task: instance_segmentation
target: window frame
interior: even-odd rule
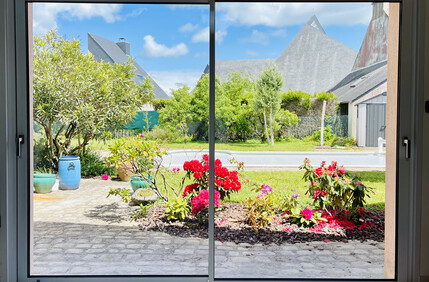
[[[0,65],[5,72],[0,78],[5,80],[3,86],[6,94],[0,97],[0,112],[4,117],[0,124],[0,135],[4,136],[0,141],[2,149],[0,157],[5,160],[0,166],[0,171],[3,176],[0,183],[0,214],[2,218],[0,233],[0,251],[1,272],[6,281],[107,281],[213,281],[235,281],[244,279],[214,279],[214,213],[213,192],[214,174],[211,172],[210,187],[211,199],[210,203],[209,248],[210,252],[208,276],[199,277],[131,276],[77,276],[51,277],[28,276],[29,216],[30,199],[28,194],[30,159],[31,150],[30,146],[28,88],[28,44],[27,15],[26,2],[59,2],[54,0],[37,1],[15,0],[5,0],[2,4],[5,8],[1,13],[1,23],[0,37],[6,39],[4,46],[0,47],[1,54]],[[422,67],[418,59],[424,51],[419,40],[419,28],[422,24],[423,12],[419,12],[419,0],[394,1],[401,4],[400,15],[397,127],[396,206],[396,256],[395,279],[383,279],[374,281],[408,281],[417,279],[419,275],[420,220],[419,213],[421,207],[419,195],[421,187],[419,169],[422,161],[420,137],[422,110],[420,106],[423,78],[419,75]],[[261,1],[192,0],[156,1],[133,0],[119,1],[96,0],[86,1],[76,1],[60,0],[69,3],[137,3],[160,4],[210,4],[210,73],[215,73],[214,54],[215,2],[265,2]],[[210,76],[210,124],[214,125],[214,76]],[[214,169],[214,126],[211,126],[209,144],[211,169]],[[403,137],[409,137],[411,142],[411,159],[405,159],[405,148],[402,144]],[[16,157],[17,145],[16,140],[19,135],[25,136],[20,159]],[[360,0],[346,1],[333,0],[329,1],[275,1],[271,2],[369,2]],[[280,279],[245,279],[254,281],[283,281]],[[337,281],[342,279],[321,279],[325,281]],[[300,279],[283,279],[287,281],[300,281]],[[316,278],[304,280],[320,281]],[[377,0],[371,2],[385,2]]]

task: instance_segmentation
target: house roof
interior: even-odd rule
[[[221,80],[225,80],[231,72],[238,71],[248,74],[256,80],[263,69],[271,64],[277,65],[278,69],[283,75],[284,83],[283,90],[290,89],[299,90],[311,93],[326,91],[350,72],[357,54],[355,51],[334,39],[326,34],[317,17],[313,15],[307,22],[288,46],[277,59],[239,60],[216,61],[216,74]]]
[[[328,91],[333,93],[338,96],[338,101],[346,103],[355,101],[366,94],[387,81],[387,60],[374,64],[370,66],[358,69],[352,72],[348,75],[335,86]]]
[[[107,39],[90,33],[88,33],[88,49],[94,56],[95,60],[102,60],[106,62],[113,63],[117,63],[122,64],[128,62],[130,56],[125,53],[117,44],[116,42]],[[133,64],[136,68],[136,72],[133,79],[138,85],[142,84],[145,78],[150,77],[148,73],[134,60]],[[164,92],[156,82],[156,81],[151,78],[154,89],[155,99],[169,99],[170,97]]]

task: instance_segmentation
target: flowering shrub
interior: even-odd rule
[[[184,197],[191,192],[196,190],[201,191],[204,189],[208,189],[209,167],[209,156],[206,154],[202,156],[202,161],[196,160],[186,161],[183,166],[183,168],[187,173],[187,177],[194,177],[194,183],[185,187],[185,189],[182,195]],[[229,196],[230,192],[238,192],[241,188],[241,184],[238,178],[238,171],[230,171],[225,167],[222,166],[222,162],[217,158],[215,161],[215,188],[219,193],[222,200],[225,196]]]
[[[315,225],[317,225],[322,222],[328,221],[324,218],[323,218],[320,212],[307,208],[300,210],[299,207],[294,207],[296,208],[291,209],[291,214],[285,214],[286,217],[290,217],[294,223],[295,223],[299,226],[307,227]]]
[[[179,197],[176,198],[168,201],[166,205],[165,214],[167,215],[167,219],[170,220],[185,220],[185,218],[189,215],[190,211],[190,209],[187,202],[183,199]]]
[[[320,167],[313,169],[310,163],[310,160],[306,158],[303,165],[299,168],[305,170],[303,178],[311,184],[305,194],[309,194],[313,198],[315,206],[323,209],[327,208],[332,209],[338,212],[344,211],[349,208],[362,207],[365,203],[365,197],[369,197],[369,192],[372,192],[373,188],[368,187],[363,184],[360,178],[353,176],[346,171],[343,166],[338,166],[337,162],[333,162],[328,167],[325,162],[322,162]]]
[[[199,194],[192,198],[191,202],[192,208],[192,213],[195,214],[199,213],[204,210],[207,214],[209,203],[209,191],[204,189],[202,190],[201,190]],[[219,201],[220,195],[218,191],[214,191],[215,193],[215,197],[214,201],[215,207],[219,207],[220,206],[220,202]]]

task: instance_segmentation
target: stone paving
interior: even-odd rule
[[[127,187],[128,183],[93,179],[83,179],[78,190],[72,191],[55,191],[49,194],[34,194],[34,237],[32,275],[206,275],[208,267],[208,239],[174,237],[164,233],[143,231],[139,230],[136,223],[130,223],[127,215],[133,208],[124,203],[117,197],[112,196],[106,199],[109,188]],[[331,242],[315,242],[275,245],[223,243],[216,241],[216,277],[223,278],[316,278],[384,278],[384,243],[351,241],[347,243]]]

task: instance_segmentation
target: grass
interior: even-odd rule
[[[245,178],[249,179],[251,183],[266,184],[273,187],[274,191],[289,194],[299,194],[300,203],[303,205],[311,204],[312,200],[305,194],[308,184],[302,179],[303,173],[302,171],[247,171],[249,172],[244,172],[241,178],[242,188],[238,193],[232,193],[230,199],[225,199],[224,202],[239,203],[245,200],[249,197],[255,197],[259,194],[251,189],[250,184],[246,184],[244,180]],[[371,194],[367,201],[368,206],[384,209],[385,195],[385,172],[381,171],[370,171],[366,172],[352,172],[361,177],[365,185],[374,188],[374,194]],[[185,172],[182,172],[177,176],[183,176]],[[187,180],[185,185],[190,184],[190,180]],[[170,196],[172,197],[172,192]]]
[[[249,140],[244,142],[216,143],[216,149],[219,150],[244,151],[314,151],[317,144],[317,142],[311,141],[306,141],[297,139],[293,139],[289,141],[276,141],[273,147],[265,143],[261,143],[260,140]],[[162,148],[167,149],[195,149],[197,150],[208,149],[209,145],[208,142],[198,141],[191,141],[186,143],[182,142],[166,142],[162,143]],[[108,146],[114,142],[114,140],[109,140],[105,142],[98,140],[91,140],[88,147],[91,150],[108,150]],[[72,142],[72,146],[77,144],[77,140],[73,139]]]

